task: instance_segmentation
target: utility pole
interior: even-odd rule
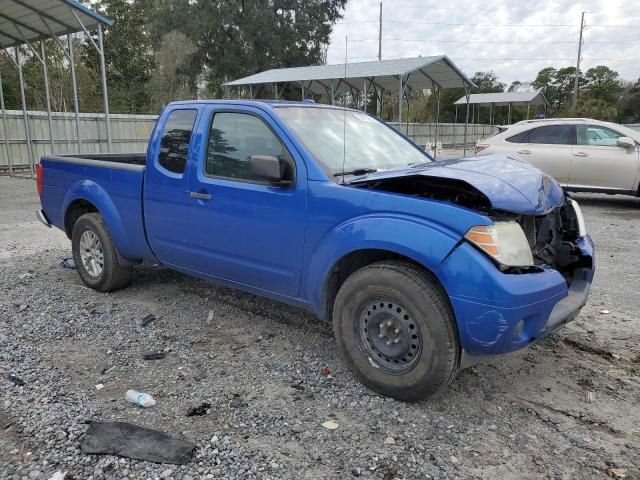
[[[379,7],[379,39],[378,60],[381,61],[382,55],[382,2],[380,2]]]
[[[580,67],[581,57],[581,50],[583,42],[583,32],[585,25],[585,13],[583,10],[581,17],[581,21],[579,38],[577,59],[575,76],[573,98],[573,104],[574,108],[577,104],[579,84]]]

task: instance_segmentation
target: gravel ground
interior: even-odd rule
[[[638,317],[640,277],[639,233],[640,199],[579,194],[589,228],[598,247],[598,270],[590,301],[576,321],[558,334],[515,354],[490,359],[464,372],[441,396],[411,405],[381,397],[360,385],[346,369],[337,352],[328,327],[305,312],[162,269],[136,268],[130,287],[107,295],[85,288],[75,271],[60,267],[61,260],[71,254],[65,235],[36,223],[33,213],[38,204],[33,181],[0,177],[0,317],[0,479],[49,479],[54,472],[66,472],[66,479],[139,478],[380,478],[602,478],[626,474],[626,478],[640,478],[640,321]],[[116,457],[82,454],[78,443],[91,421],[124,421],[163,431],[198,445],[193,463],[184,466],[164,465]],[[153,394],[158,405],[145,409],[130,406],[123,398],[129,387]],[[154,349],[168,352],[165,359],[145,362],[141,355]],[[209,403],[205,416],[187,416],[190,408]],[[145,327],[140,322],[150,312],[160,317]],[[6,377],[11,373],[26,382],[19,387]],[[330,419],[339,425],[334,431],[321,426]]]

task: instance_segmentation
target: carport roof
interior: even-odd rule
[[[262,72],[227,83],[226,86],[243,86],[279,83],[295,83],[314,93],[327,93],[330,89],[333,81],[335,93],[346,91],[350,88],[361,90],[365,80],[373,82],[374,86],[389,90],[398,90],[401,75],[403,79],[403,84],[412,89],[455,88],[475,86],[448,57],[438,56],[397,59],[341,64],[274,69]]]
[[[0,0],[0,48],[7,48],[38,40],[80,31],[85,28],[90,29],[100,24],[111,25],[113,22],[74,0]]]
[[[506,106],[510,104],[515,105],[519,104],[524,105],[544,105],[547,103],[545,98],[541,91],[537,90],[522,92],[503,92],[491,93],[471,94],[469,100],[469,104],[474,104],[487,106],[491,105],[498,106]],[[466,97],[463,96],[453,104],[458,105],[467,104]]]

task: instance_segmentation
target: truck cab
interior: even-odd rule
[[[81,279],[90,287],[105,292],[125,286],[136,263],[158,265],[304,308],[333,323],[337,344],[356,376],[373,390],[404,400],[417,400],[442,390],[459,370],[485,356],[510,352],[555,332],[579,313],[587,298],[593,275],[593,244],[586,232],[579,206],[551,178],[517,157],[495,156],[437,162],[403,135],[374,117],[353,110],[298,102],[234,101],[181,101],[169,104],[158,119],[145,156],[132,154],[43,157],[37,170],[42,209],[38,213],[43,223],[63,229],[69,236]]]

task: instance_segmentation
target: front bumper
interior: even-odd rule
[[[503,354],[522,348],[534,341],[550,335],[575,318],[587,300],[594,273],[594,250],[591,238],[585,235],[576,242],[586,265],[576,269],[570,287],[558,271],[546,267],[543,272],[520,274],[506,274],[499,271],[485,256],[469,245],[462,243],[441,265],[440,277],[449,295],[458,326],[459,337],[463,351],[463,367],[471,363],[474,356]]]

